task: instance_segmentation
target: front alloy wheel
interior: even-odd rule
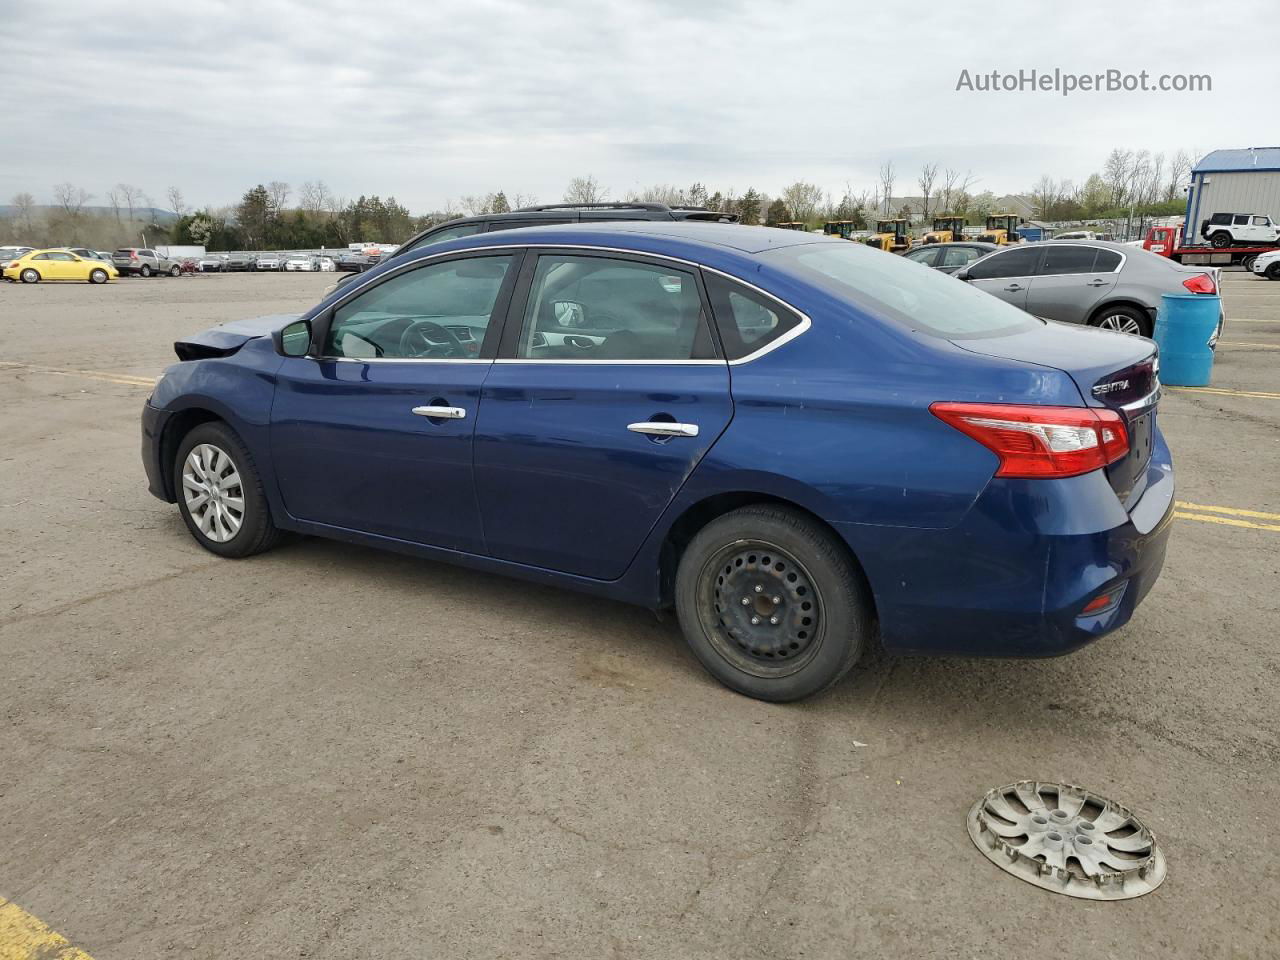
[[[174,481],[181,514],[191,534],[202,547],[223,557],[244,557],[266,550],[276,542],[280,533],[272,522],[269,507],[251,455],[238,436],[225,423],[211,422],[197,426],[180,443],[174,463]]]
[[[201,534],[215,543],[224,543],[232,539],[240,530],[243,524],[245,507],[241,477],[234,461],[225,451],[210,443],[202,443],[192,449],[184,461],[182,475],[182,490],[187,509]]]

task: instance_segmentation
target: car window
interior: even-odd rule
[[[945,247],[940,264],[942,267],[963,266],[974,261],[984,255],[984,251],[977,248],[962,246]]]
[[[924,270],[861,244],[814,243],[780,247],[761,255],[764,261],[778,264],[821,289],[872,314],[917,330],[951,340],[996,336],[1038,328],[1043,323],[1015,307],[967,283],[958,283],[951,276],[934,270]]]
[[[1095,272],[1113,272],[1121,265],[1122,257],[1119,253],[1111,250],[1099,249],[1097,255],[1093,270]]]
[[[143,249],[138,251],[141,256],[153,258],[157,256],[153,250]]]
[[[1246,215],[1235,215],[1234,220],[1234,225],[1247,225],[1249,221],[1249,217]]]
[[[412,359],[464,359],[477,358],[512,257],[492,255],[433,263],[399,274],[362,293],[336,309],[324,344],[325,357]]]
[[[704,281],[724,347],[726,357],[731,360],[738,360],[760,350],[800,324],[801,317],[771,298],[762,295],[741,284],[716,274],[704,272]]]
[[[1072,245],[1047,244],[1039,271],[1040,275],[1063,275],[1085,273],[1093,271],[1097,252],[1097,248]]]
[[[463,224],[451,227],[447,227],[433,233],[428,233],[410,246],[399,249],[395,253],[400,254],[413,249],[417,249],[425,246],[479,233],[486,224],[482,221]]]
[[[1257,226],[1266,226],[1270,225],[1269,217],[1259,216],[1255,216],[1253,219],[1253,224]]]
[[[50,254],[48,259],[66,262],[72,262],[76,260],[76,258],[72,253],[59,251]]]
[[[1030,276],[1034,273],[1041,251],[1038,247],[1031,246],[1016,248],[991,255],[973,265],[969,272],[970,279],[979,280]]]
[[[40,253],[42,254],[37,254],[31,257],[32,260],[47,260],[52,259],[50,255],[46,253]]]
[[[923,247],[908,251],[904,255],[906,258],[931,267],[935,265],[939,252],[939,248],[935,246]]]
[[[667,361],[714,358],[715,354],[695,276],[684,270],[640,262],[600,257],[547,254],[538,258],[516,356],[523,359]]]

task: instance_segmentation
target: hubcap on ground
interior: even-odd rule
[[[1099,328],[1111,330],[1133,335],[1141,335],[1141,328],[1137,321],[1131,317],[1121,314],[1114,314],[1103,317],[1099,324]]]
[[[202,534],[211,541],[221,543],[232,539],[241,528],[244,517],[244,500],[240,477],[234,462],[226,452],[211,444],[200,444],[192,448],[184,462],[182,473],[183,494],[188,511]]]
[[[699,583],[699,613],[706,634],[717,651],[736,668],[760,677],[783,677],[801,670],[817,653],[824,629],[821,598],[810,574],[794,556],[775,545],[763,541],[747,540],[733,542],[716,553],[703,568]]]

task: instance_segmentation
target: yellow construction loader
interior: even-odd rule
[[[963,238],[963,232],[966,222],[964,217],[943,216],[934,218],[933,223],[933,230],[925,234],[923,238],[923,243],[945,243],[957,241]]]
[[[911,237],[909,231],[909,221],[904,219],[877,220],[875,233],[865,241],[867,245],[889,252],[900,253],[909,249],[911,245]]]
[[[807,229],[807,224],[803,222],[780,222],[775,225],[777,228],[803,231]]]
[[[1021,220],[1017,214],[1000,214],[988,216],[984,233],[976,239],[981,241],[1003,245],[1022,243],[1022,239],[1016,229]]]
[[[830,221],[825,223],[823,229],[824,234],[831,236],[838,236],[846,240],[851,239],[853,233],[857,232],[862,228],[858,227],[855,221],[849,220],[841,220],[839,221]]]

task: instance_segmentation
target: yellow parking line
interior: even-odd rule
[[[1176,501],[1175,506],[1182,509],[1196,511],[1225,514],[1244,517],[1251,517],[1264,520],[1274,521],[1280,524],[1280,513],[1271,513],[1253,510],[1221,506],[1200,504],[1184,501]]]
[[[1280,393],[1257,391],[1240,391],[1223,388],[1201,387],[1187,387],[1165,386],[1165,390],[1188,393],[1233,396],[1268,399],[1280,399]]]
[[[12,902],[0,897],[0,960],[93,960],[88,953],[72,945],[62,936]]]
[[[92,371],[72,369],[60,369],[30,364],[0,361],[0,367],[11,369],[19,369],[53,375],[76,377],[133,386],[153,387],[157,379],[134,375],[101,371]]]
[[[1243,528],[1280,532],[1280,524],[1259,524],[1248,521],[1226,516],[1215,516],[1204,514],[1198,514],[1175,510],[1174,517],[1178,518]]]

